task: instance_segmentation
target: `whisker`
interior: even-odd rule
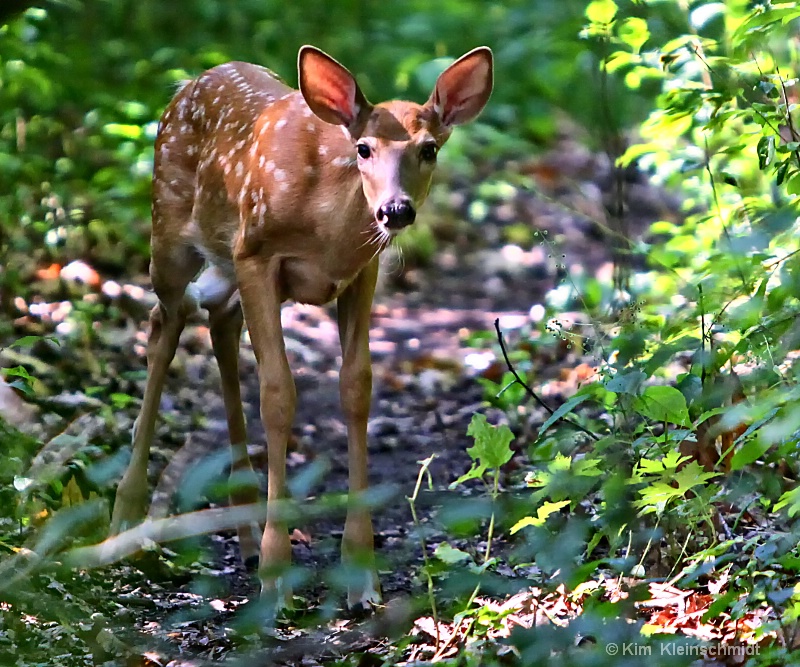
[[[365,247],[369,245],[373,242],[374,238],[375,237],[371,237],[366,239],[363,243],[359,245],[357,249],[360,250]]]
[[[378,232],[377,242],[378,241],[376,249],[372,256],[370,260],[371,261],[381,253],[387,246],[387,242],[391,239],[391,235],[388,231],[383,229],[379,229]]]
[[[396,256],[398,260],[399,268],[400,272],[404,271],[405,267],[405,259],[404,250],[402,244],[393,239],[392,245],[396,252]]]
[[[358,248],[359,250],[364,247],[372,244],[379,240],[381,231],[376,225],[373,227],[371,227],[365,230],[363,230],[362,234],[371,234]]]

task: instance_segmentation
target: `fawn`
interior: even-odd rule
[[[155,146],[150,276],[158,301],[151,314],[147,353],[148,373],[142,408],[133,430],[132,458],[117,490],[110,529],[117,534],[144,519],[147,503],[147,465],[162,389],[187,316],[198,307],[207,308],[213,351],[218,363],[232,452],[231,504],[253,503],[258,499],[258,482],[248,456],[238,373],[240,336],[246,320],[258,365],[261,415],[267,438],[267,512],[265,529],[256,524],[238,527],[240,550],[245,563],[258,560],[263,591],[277,595],[280,604],[289,603],[292,590],[280,571],[291,561],[291,544],[285,520],[276,509],[285,491],[287,442],[295,413],[296,390],[285,352],[279,309],[285,300],[321,305],[336,299],[341,346],[340,399],[347,427],[350,494],[367,489],[367,421],[370,410],[372,373],[368,340],[371,308],[378,270],[378,256],[400,230],[414,222],[416,211],[427,196],[438,153],[455,126],[473,120],[487,103],[493,84],[492,51],[484,46],[465,54],[442,73],[425,105],[402,100],[370,105],[349,70],[318,49],[304,45],[298,55],[299,91],[291,89],[266,68],[237,61],[218,66],[185,85],[173,98],[161,118]],[[365,563],[362,576],[348,587],[348,605],[368,608],[381,601],[374,561],[372,520],[369,511],[355,503],[348,507],[341,552],[345,563]]]

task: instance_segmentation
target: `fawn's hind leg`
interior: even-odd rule
[[[186,297],[186,288],[202,264],[202,260],[189,246],[181,246],[175,251],[170,251],[165,257],[154,244],[150,270],[153,286],[160,302],[151,311],[147,349],[147,360],[148,366],[146,387],[140,413],[134,425],[131,460],[117,490],[111,521],[111,534],[117,534],[141,522],[145,518],[149,497],[147,470],[150,447],[153,438],[160,400],[168,368],[175,354],[186,317],[196,306],[191,298]]]

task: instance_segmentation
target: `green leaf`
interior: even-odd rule
[[[794,195],[800,195],[800,173],[794,173],[791,177],[787,183],[787,193]]]
[[[20,391],[29,396],[34,396],[35,393],[28,382],[24,380],[16,380],[9,383],[8,384],[9,387],[14,388]]]
[[[608,24],[613,20],[617,12],[617,4],[611,0],[593,0],[587,7],[585,14],[590,22],[595,23]]]
[[[7,377],[19,377],[29,381],[33,381],[32,377],[26,369],[22,366],[18,366],[16,367],[3,369],[3,371]]]
[[[783,494],[773,508],[773,511],[777,512],[787,506],[789,515],[791,518],[800,513],[800,487],[788,491]]]
[[[681,495],[685,495],[692,489],[697,486],[702,486],[712,479],[717,476],[717,473],[711,472],[706,472],[696,461],[692,461],[676,472],[673,478]]]
[[[722,406],[724,407],[719,407],[703,412],[696,420],[694,424],[695,428],[709,419],[714,416],[721,414],[725,414],[730,408],[726,406]]]
[[[648,483],[639,491],[640,499],[634,502],[635,506],[641,509],[642,514],[654,513],[659,514],[664,512],[671,501],[683,498],[695,487],[705,485],[707,481],[715,477],[716,473],[705,472],[695,460],[673,474],[657,476],[654,480],[640,480]]]
[[[530,516],[524,518],[517,522],[511,529],[511,534],[514,534],[523,528],[529,526],[534,526],[538,527],[544,525],[547,518],[552,514],[557,512],[562,508],[569,505],[572,501],[566,500],[555,502],[546,502],[538,508],[536,517]]]
[[[760,139],[757,146],[757,153],[759,161],[759,169],[763,170],[773,162],[775,155],[775,137],[771,135],[769,136],[765,136]]]
[[[619,36],[623,42],[629,46],[634,53],[639,53],[642,46],[646,43],[650,36],[646,20],[636,17],[629,17],[622,22],[619,28]]]
[[[638,56],[634,54],[622,51],[617,51],[610,56],[606,63],[606,72],[613,73],[622,68],[627,67],[633,64],[641,62],[642,59]]]
[[[666,422],[683,426],[689,426],[690,421],[685,398],[677,388],[667,386],[649,386],[643,394],[634,401],[634,409],[643,416],[658,422]]]
[[[677,469],[679,465],[690,459],[686,456],[681,456],[677,450],[670,450],[661,460],[654,460],[643,458],[636,465],[632,479],[632,483],[637,483],[644,480],[644,475],[662,475],[668,472],[671,474]]]
[[[605,466],[602,470],[600,466],[604,464],[604,461],[599,458],[589,457],[578,458],[572,462],[572,468],[574,475],[582,477],[597,477],[606,475]]]
[[[731,38],[731,43],[737,47],[750,36],[755,35],[763,37],[759,30],[759,28],[778,22],[786,23],[800,17],[800,9],[793,7],[787,7],[783,8],[770,8],[769,10],[761,12],[753,12],[749,18],[741,24]]]
[[[702,617],[702,622],[707,622],[710,620],[715,619],[725,611],[729,609],[732,603],[739,598],[740,592],[732,588],[718,598],[711,604],[706,612]]]
[[[141,138],[143,131],[141,127],[137,125],[126,124],[110,123],[103,128],[104,133],[111,136],[119,137],[124,139],[135,140]]]
[[[123,409],[132,404],[137,403],[139,399],[136,398],[124,393],[115,392],[110,395],[110,398],[113,404],[114,408],[119,409]]]
[[[475,413],[466,433],[474,438],[475,444],[466,450],[474,462],[472,468],[454,482],[450,484],[449,488],[454,488],[468,480],[481,478],[488,469],[497,470],[512,457],[513,452],[509,446],[514,437],[507,425],[495,426],[488,424],[485,415]]]
[[[487,468],[498,469],[512,458],[513,452],[509,446],[515,437],[507,425],[494,426],[489,424],[484,414],[474,414],[466,434],[475,439],[475,445],[467,449],[467,452],[474,461],[478,461]]]
[[[641,386],[647,377],[644,372],[638,369],[632,369],[619,372],[605,384],[606,389],[614,393],[636,395],[640,392]]]
[[[448,488],[453,489],[465,482],[471,479],[481,479],[487,468],[485,464],[481,464],[475,463],[469,471],[450,484]]]
[[[757,431],[763,426],[772,420],[781,409],[776,407],[771,409],[763,416],[748,426],[746,430],[734,441],[733,446],[735,447],[747,440],[751,435]]]
[[[441,543],[436,548],[434,552],[435,557],[445,563],[452,565],[460,562],[467,561],[472,562],[472,558],[468,553],[453,547],[446,543]]]
[[[661,513],[665,510],[668,503],[673,500],[681,497],[679,491],[667,482],[652,482],[642,489],[640,493],[641,498],[633,502],[635,507],[641,509],[643,514],[656,513]]]
[[[33,344],[41,340],[48,340],[56,342],[58,345],[58,341],[52,336],[30,335],[20,337],[20,338],[11,343],[8,347],[13,348],[22,347]]]
[[[555,423],[569,413],[576,407],[591,397],[590,394],[576,394],[556,409],[552,414],[539,429],[539,438]]]
[[[778,165],[776,169],[776,183],[779,187],[783,183],[787,175],[790,165],[790,161],[787,159]]]
[[[759,438],[754,438],[745,442],[735,453],[731,460],[731,471],[737,471],[761,458],[771,445],[768,440]]]
[[[3,372],[6,377],[7,383],[10,387],[17,389],[27,395],[33,396],[35,392],[32,390],[32,386],[34,379],[23,366],[18,366],[16,367],[3,369]],[[8,379],[15,377],[19,379],[8,381]]]
[[[653,352],[652,356],[643,367],[645,375],[650,376],[657,372],[664,365],[676,354],[688,350],[694,350],[699,348],[701,344],[700,338],[688,333],[673,341],[661,345]]]

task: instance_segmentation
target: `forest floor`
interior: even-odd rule
[[[480,185],[491,176],[488,170],[469,181],[439,186],[423,218],[434,232],[435,252],[422,262],[411,249],[404,260],[388,256],[375,302],[371,341],[374,375],[374,396],[370,430],[370,483],[388,492],[381,508],[373,514],[384,596],[387,601],[423,598],[424,588],[418,577],[422,554],[406,497],[412,493],[423,459],[436,454],[430,469],[435,488],[441,491],[470,468],[468,426],[475,411],[485,412],[493,424],[507,420],[503,411],[489,407],[479,376],[499,381],[506,366],[497,354],[493,331],[496,318],[509,337],[541,317],[543,296],[565,281],[596,274],[610,283],[612,242],[603,230],[615,201],[609,160],[566,140],[545,155],[503,166],[517,183],[489,196],[479,221],[474,220]],[[88,264],[78,263],[54,272],[43,271],[26,300],[40,305],[18,320],[17,335],[46,332],[72,318],[44,305],[67,287],[104,304],[114,317],[89,323],[90,341],[82,345],[30,349],[40,367],[38,375],[50,395],[44,404],[57,407],[62,419],[40,413],[39,436],[50,437],[71,422],[66,432],[91,431],[91,441],[112,449],[126,446],[138,403],[117,400],[111,419],[97,407],[111,402],[111,394],[140,397],[144,386],[144,322],[152,299],[145,276],[97,276]],[[93,576],[118,578],[114,586],[118,622],[127,629],[115,636],[141,659],[127,664],[193,665],[235,654],[243,633],[230,630],[230,619],[258,590],[255,582],[239,563],[233,532],[211,537],[212,553],[202,566],[203,577],[216,583],[203,589],[187,574],[176,580],[136,564],[110,567]],[[322,497],[347,490],[347,442],[338,396],[339,347],[333,308],[287,305],[282,312],[288,351],[297,386],[298,406],[288,460],[290,479],[310,469],[321,471],[305,486],[305,496]],[[205,323],[200,317],[188,325],[167,383],[151,459],[150,478],[168,498],[179,488],[184,470],[161,476],[167,464],[186,468],[227,446],[227,431],[215,364]],[[320,631],[290,629],[276,635],[271,660],[289,664],[313,665],[335,656],[376,646],[381,641],[361,632],[342,639],[342,625]],[[562,345],[555,335],[551,354],[535,359],[531,376],[538,392],[555,407],[575,390],[594,361],[576,346]],[[342,527],[340,516],[294,527],[294,561],[316,573],[336,564]],[[657,219],[678,220],[677,203],[633,173],[626,181],[626,217],[632,237],[641,234]],[[241,378],[252,453],[261,467],[264,461],[263,433],[258,416],[258,381],[254,355],[245,334],[241,357]],[[432,547],[445,539],[434,518],[439,503],[435,492],[420,500],[421,522],[428,525],[427,542]],[[530,407],[524,425],[515,424],[522,452],[526,435],[547,417],[542,410]],[[301,592],[314,608],[325,595],[326,586],[313,584]],[[31,424],[32,413],[6,407],[3,414]],[[25,362],[25,351],[4,350],[6,364]],[[463,548],[478,553],[483,545],[463,540]],[[114,652],[95,643],[94,653]]]

